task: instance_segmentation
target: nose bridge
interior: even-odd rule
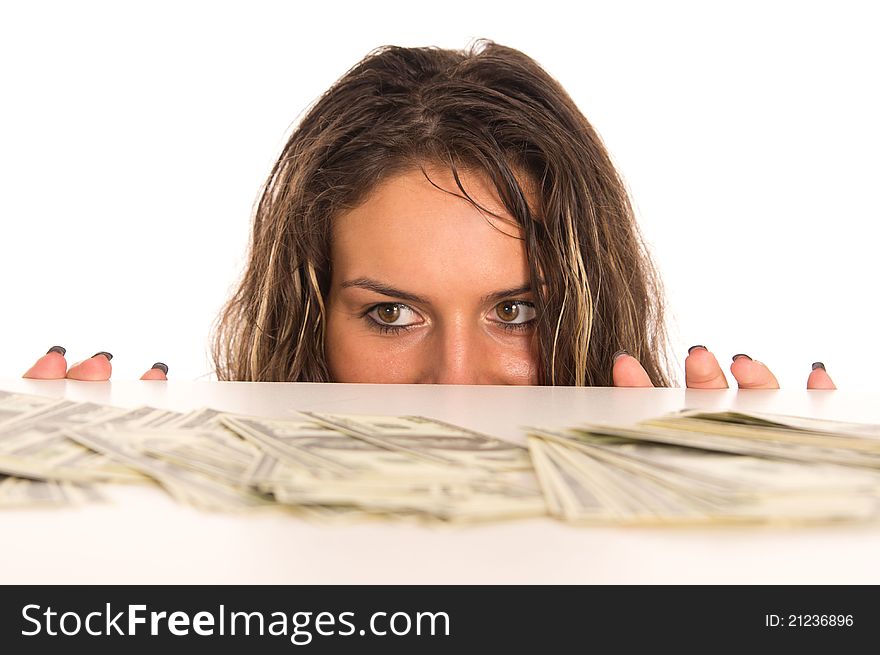
[[[454,320],[443,325],[437,332],[434,346],[433,369],[433,377],[436,384],[476,384],[480,382],[482,354],[485,349],[478,326],[472,325],[467,320]]]

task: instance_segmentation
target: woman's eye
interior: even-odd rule
[[[520,324],[527,323],[535,319],[536,314],[534,304],[523,301],[504,301],[495,306],[495,313],[501,322],[509,324]]]
[[[368,315],[379,324],[388,326],[403,327],[417,323],[415,312],[405,305],[398,303],[384,303],[376,306],[368,312]]]

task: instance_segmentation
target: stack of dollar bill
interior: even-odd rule
[[[683,411],[631,425],[583,424],[568,430],[531,429],[528,444],[551,514],[573,522],[651,524],[750,522],[792,524],[823,522],[876,520],[880,517],[880,426],[859,424],[759,413]]]
[[[179,501],[212,510],[244,510],[274,506],[309,517],[329,518],[357,516],[398,517],[464,521],[501,519],[546,514],[546,506],[526,448],[445,423],[420,417],[377,417],[303,412],[302,420],[275,420],[202,409],[186,414],[147,407],[131,409],[0,392],[0,506],[70,503],[101,498],[96,483],[158,483]]]
[[[211,510],[278,510],[315,518],[378,517],[449,521],[497,520],[550,514],[575,523],[607,524],[802,523],[880,519],[880,427],[756,413],[684,411],[631,425],[582,424],[570,429],[526,428],[528,448],[436,420],[414,416],[395,417],[301,412],[301,419],[271,419],[227,413],[207,408],[185,413],[147,407],[128,409],[0,391],[0,507],[66,504],[102,499],[102,483],[158,484],[180,502]]]

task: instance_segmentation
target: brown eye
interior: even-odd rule
[[[496,314],[502,321],[511,322],[515,320],[519,314],[519,303],[509,301],[505,301],[496,305]]]
[[[377,313],[380,320],[386,323],[394,323],[400,318],[400,306],[397,304],[386,304],[378,307],[377,309]]]
[[[367,326],[375,328],[384,334],[415,327],[424,323],[419,314],[411,308],[402,303],[380,303],[371,307],[364,317],[367,322]]]

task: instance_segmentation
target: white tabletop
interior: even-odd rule
[[[548,518],[451,527],[436,527],[376,521],[334,525],[315,524],[282,513],[264,512],[245,515],[204,512],[175,502],[158,488],[106,486],[111,502],[73,508],[4,510],[0,515],[3,539],[0,560],[0,584],[95,583],[234,583],[338,584],[627,583],[880,583],[880,526],[798,528],[646,528],[576,527]],[[258,415],[292,417],[301,409],[348,413],[417,414],[438,418],[522,443],[525,436],[522,425],[565,426],[588,420],[633,421],[686,407],[729,408],[880,423],[878,396],[844,391],[718,391],[549,387],[472,387],[462,386],[167,382],[117,381],[106,383],[63,381],[0,380],[0,389],[131,407],[144,404],[183,411],[203,406]]]

